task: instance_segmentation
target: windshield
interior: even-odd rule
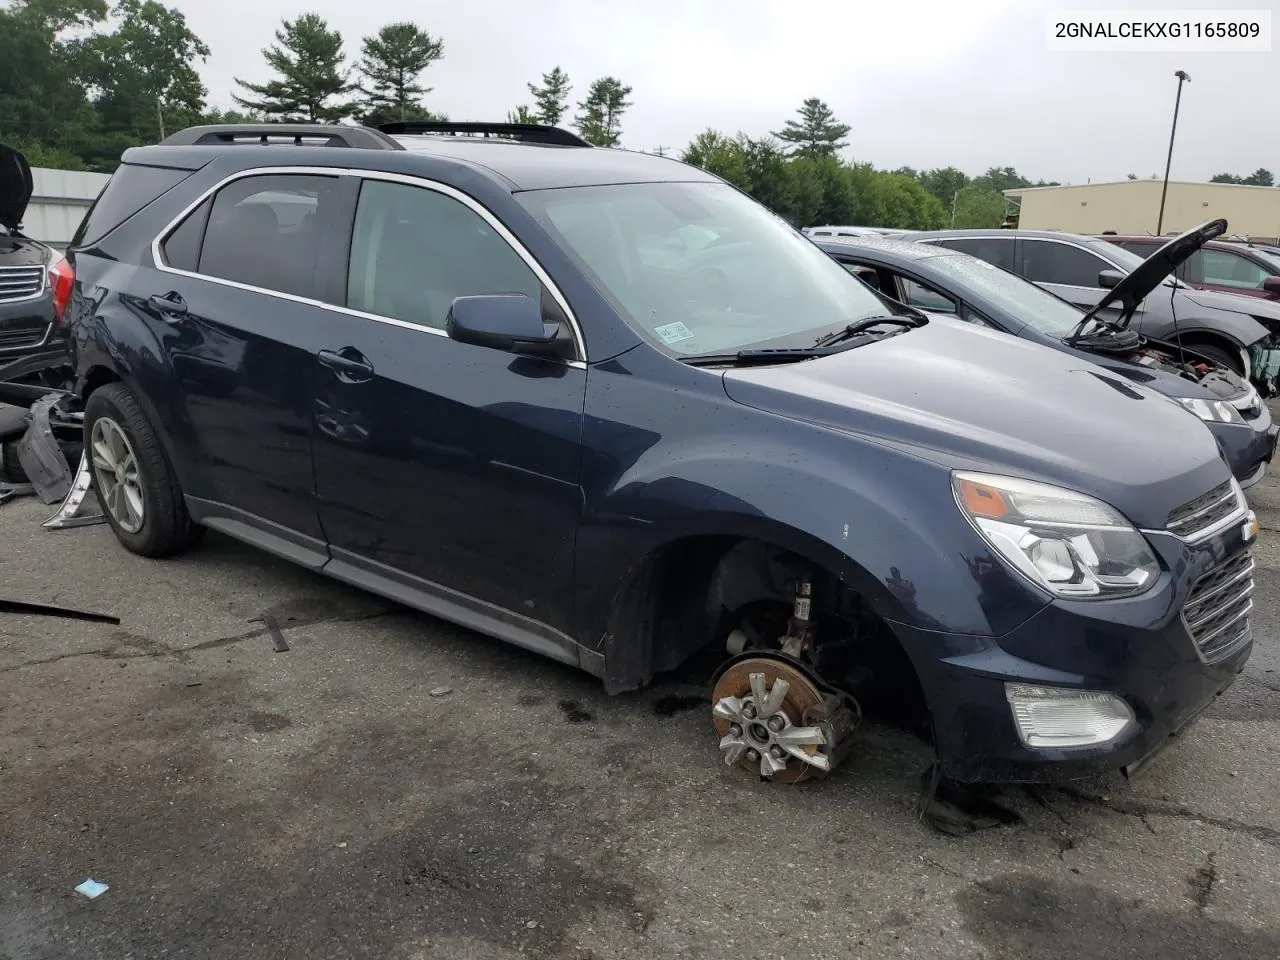
[[[928,258],[927,265],[962,286],[980,292],[982,296],[1022,322],[1043,333],[1060,339],[1071,333],[1084,315],[1084,311],[1033,283],[977,257],[966,255],[945,254]]]
[[[726,184],[714,183],[657,182],[530,191],[515,195],[588,269],[631,327],[673,356],[735,352],[744,348],[811,347],[818,338],[859,320],[891,313],[875,294],[807,239],[765,208]]]
[[[1268,251],[1255,249],[1254,254],[1276,271],[1280,271],[1280,254]]]

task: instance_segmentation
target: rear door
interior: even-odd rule
[[[193,508],[200,518],[270,538],[261,545],[287,552],[294,559],[317,567],[326,560],[314,494],[311,442],[311,407],[317,350],[338,336],[336,317],[322,304],[331,297],[331,274],[319,269],[322,251],[349,209],[356,182],[318,171],[314,173],[255,173],[229,181],[197,205],[160,239],[158,270],[146,272],[135,307],[156,333],[177,376],[178,401],[185,413],[204,486]]]
[[[571,624],[574,544],[582,504],[578,465],[587,369],[579,360],[525,356],[451,340],[443,328],[455,297],[521,292],[542,303],[545,321],[564,325],[572,356],[581,356],[563,301],[528,253],[477,203],[445,185],[370,178],[361,183],[344,275],[346,312],[340,329],[316,347],[324,351],[313,396],[316,485],[336,576],[402,595],[408,602],[463,620],[482,618],[518,629],[517,643],[562,649]]]

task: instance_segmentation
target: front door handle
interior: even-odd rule
[[[172,321],[186,316],[188,312],[188,307],[183,297],[174,290],[162,295],[153,295],[148,300],[148,304],[160,313],[162,318],[168,321]]]
[[[374,369],[371,363],[354,347],[347,346],[338,351],[322,350],[316,356],[322,365],[332,370],[339,380],[349,383],[367,382],[374,377]]]

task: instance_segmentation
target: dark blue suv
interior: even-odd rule
[[[917,703],[943,775],[969,781],[1065,778],[1143,760],[1233,681],[1249,654],[1254,519],[1204,425],[1170,402],[1081,359],[993,332],[939,322],[880,298],[778,217],[711,174],[661,157],[590,147],[567,132],[533,125],[410,124],[386,127],[196,127],[127,154],[71,245],[73,349],[93,481],[119,541],[139,555],[169,556],[212,528],[313,569],[594,673],[611,693],[635,689],[706,650],[720,651],[708,709],[723,760],[785,783],[828,772],[847,753],[863,709]]]

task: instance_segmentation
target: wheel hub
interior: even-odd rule
[[[825,724],[808,722],[807,716],[822,708],[823,695],[813,681],[802,670],[783,661],[767,658],[752,658],[733,665],[721,677],[712,693],[713,721],[726,765],[738,765],[779,783],[796,783],[813,775],[828,773],[833,765],[830,754],[820,748],[831,747],[829,729]]]

